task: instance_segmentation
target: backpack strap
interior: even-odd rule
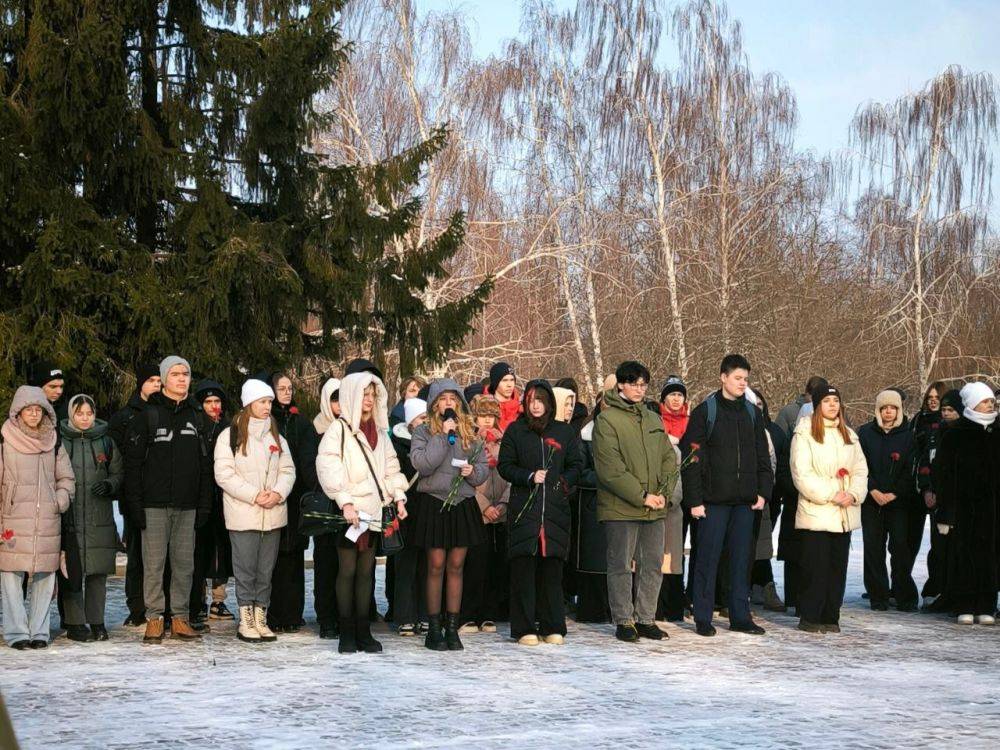
[[[711,436],[717,419],[718,409],[717,397],[719,393],[715,392],[706,401],[707,416],[706,421],[706,444]],[[757,412],[753,404],[744,398],[744,405],[750,417],[752,423],[755,428],[757,420],[756,416]]]

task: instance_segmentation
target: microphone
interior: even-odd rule
[[[443,421],[452,420],[457,422],[458,416],[454,409],[449,408],[445,410],[442,416]],[[456,431],[453,429],[448,431],[447,435],[448,441],[450,445],[455,445],[457,440]]]

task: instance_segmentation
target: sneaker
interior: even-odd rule
[[[669,637],[666,633],[659,628],[655,623],[637,623],[635,626],[636,631],[640,637],[653,640],[662,640]]]
[[[417,623],[417,635],[426,635],[429,630],[429,622],[425,621],[421,621]]]
[[[957,623],[961,625],[972,625],[975,621],[974,615],[970,614],[960,614],[957,618]]]
[[[976,622],[981,625],[991,626],[995,625],[995,620],[994,616],[990,615],[980,615],[976,618]]]
[[[35,650],[47,648],[48,644],[48,641],[41,639],[32,639],[27,645],[33,650]]]
[[[225,602],[213,602],[209,610],[208,618],[214,620],[234,620],[235,616],[226,606]]]
[[[405,637],[413,637],[417,635],[417,626],[411,623],[406,623],[399,626],[397,630],[398,635]]]
[[[29,640],[20,640],[10,644],[10,647],[16,650],[25,650],[31,647]]]
[[[463,624],[458,630],[459,635],[464,635],[476,633],[480,632],[479,625],[472,621],[468,621]]]
[[[495,622],[489,620],[485,620],[480,627],[480,631],[484,633],[497,633],[497,628]]]
[[[631,643],[638,642],[639,638],[639,634],[634,623],[625,623],[617,625],[615,635],[618,640]]]
[[[522,646],[539,646],[540,641],[537,635],[533,634],[527,634],[518,639],[518,644]]]
[[[552,645],[564,645],[565,639],[561,634],[550,634],[544,637],[544,643]]]

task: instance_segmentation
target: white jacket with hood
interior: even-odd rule
[[[824,443],[819,443],[811,435],[811,418],[799,420],[795,428],[791,445],[791,472],[794,484],[800,494],[795,520],[795,529],[841,533],[853,531],[861,526],[860,506],[868,492],[868,466],[856,434],[848,428],[851,444],[845,444],[834,421],[825,420]],[[844,509],[832,502],[836,494],[842,490],[851,495],[854,502]],[[838,476],[842,469],[846,471],[846,476]]]
[[[269,531],[285,527],[289,521],[285,501],[295,483],[295,467],[287,442],[279,435],[279,443],[275,443],[270,427],[271,419],[250,418],[248,425],[247,456],[238,445],[234,455],[229,444],[231,427],[223,430],[216,443],[214,454],[214,471],[216,482],[223,491],[223,506],[226,528],[231,531]],[[268,509],[253,502],[262,489],[273,490],[281,496],[281,503]]]
[[[398,459],[388,434],[387,391],[381,381],[369,371],[347,375],[340,384],[341,419],[331,422],[323,434],[317,457],[317,474],[324,493],[335,501],[340,508],[352,503],[356,511],[366,513],[374,519],[380,520],[383,502],[405,501],[408,483],[401,471]],[[364,391],[372,383],[376,388],[374,418],[378,436],[375,449],[371,449],[366,437],[360,428]]]

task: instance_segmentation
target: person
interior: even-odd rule
[[[68,510],[75,490],[75,478],[68,454],[58,441],[56,413],[44,391],[37,387],[23,385],[15,391],[6,420],[0,429],[0,560],[0,598],[2,602],[4,638],[8,645],[18,650],[46,648],[49,640],[49,606],[53,596],[56,572],[60,565],[61,537],[61,514]],[[27,602],[22,589],[26,575],[29,579]]]
[[[689,420],[689,410],[686,385],[679,376],[670,375],[661,390],[659,402],[659,411],[665,431],[679,442],[686,430]]]
[[[126,605],[129,613],[124,622],[124,626],[146,627],[143,581],[141,530],[133,521],[127,511],[124,495],[121,491],[118,498],[119,510],[123,519],[123,541],[127,558],[124,584]],[[115,413],[109,421],[107,433],[119,449],[123,450],[128,425],[145,407],[147,401],[151,395],[160,391],[161,387],[159,368],[157,364],[143,363],[135,367],[136,389],[124,407]]]
[[[160,643],[164,635],[164,566],[168,556],[170,563],[171,637],[181,640],[193,640],[202,637],[189,622],[189,603],[193,576],[195,527],[206,524],[211,514],[213,461],[200,430],[204,419],[201,407],[190,393],[191,371],[187,360],[172,354],[160,362],[161,391],[150,396],[140,417],[132,419],[127,428],[124,448],[126,511],[141,530],[144,578],[144,593],[147,623],[144,643]]]
[[[511,485],[500,475],[498,467],[500,447],[503,434],[499,429],[500,407],[493,396],[478,395],[471,402],[469,407],[475,423],[477,437],[484,441],[484,449],[489,467],[488,479],[475,488],[475,496],[481,512],[486,538],[484,543],[469,548],[465,562],[460,635],[480,632],[489,633],[496,632],[496,622],[507,620],[509,608],[509,566],[507,560],[508,537],[506,524]]]
[[[427,402],[419,398],[408,398],[404,404],[404,419],[391,428],[391,439],[400,465],[400,469],[408,485],[408,518],[401,522],[400,529],[404,543],[404,547],[388,559],[394,565],[395,583],[391,605],[398,634],[403,637],[413,637],[420,633],[426,634],[425,571],[425,555],[411,540],[414,511],[418,501],[416,493],[409,491],[416,483],[418,475],[409,458],[413,431],[427,421]]]
[[[799,537],[798,563],[801,577],[798,599],[799,629],[813,634],[840,633],[840,611],[843,601],[852,531],[861,527],[861,508],[868,494],[868,467],[857,436],[844,422],[841,394],[834,386],[827,384],[813,390],[813,415],[796,425],[791,445],[790,468],[794,484],[799,494],[795,522]]]
[[[69,456],[75,479],[75,492],[68,514],[69,526],[77,538],[83,582],[82,590],[68,591],[65,596],[65,622],[68,638],[80,642],[109,640],[105,617],[107,576],[115,574],[118,538],[112,503],[124,478],[121,452],[108,435],[108,423],[96,418],[96,408],[93,398],[79,393],[68,400],[68,418],[59,424],[62,447]]]
[[[320,444],[317,459],[317,473],[322,490],[334,500],[345,518],[345,529],[336,535],[339,564],[336,583],[340,636],[338,647],[339,653],[353,653],[359,650],[369,653],[382,652],[382,644],[373,638],[370,629],[369,608],[379,536],[368,528],[382,531],[383,508],[393,503],[400,520],[407,518],[406,495],[408,485],[388,436],[387,392],[380,379],[367,370],[345,376],[340,387],[341,417],[327,429]]]
[[[810,376],[805,385],[804,392],[798,396],[790,403],[780,409],[778,414],[774,421],[775,425],[784,432],[789,441],[803,409],[807,404],[811,410],[811,396],[813,392],[824,384],[825,380],[819,376]]]
[[[474,425],[460,387],[453,379],[434,379],[428,388],[428,421],[413,432],[410,453],[411,463],[420,475],[417,486],[417,506],[413,524],[413,542],[427,552],[426,598],[429,626],[425,641],[426,648],[438,651],[464,649],[458,632],[462,598],[464,565],[468,548],[485,543],[486,535],[479,506],[475,499],[475,488],[485,482],[489,474],[488,459],[481,439],[477,438]],[[441,615],[442,603],[447,608],[443,628]]]
[[[932,506],[928,504],[925,496],[928,486],[928,480],[919,473],[920,466],[924,464],[931,450],[931,444],[936,445],[941,423],[941,400],[948,389],[944,381],[935,381],[930,384],[925,391],[920,410],[909,423],[913,433],[913,446],[912,463],[910,468],[911,480],[917,489],[909,517],[907,540],[914,562],[919,554],[923,539],[924,528]],[[937,576],[931,570],[937,567],[935,559],[937,555],[933,545],[936,534],[935,525],[932,521],[930,534],[931,538],[931,546],[927,556],[928,576],[921,591],[924,605],[929,605],[938,594],[932,593],[938,585]]]
[[[222,489],[226,527],[230,536],[235,583],[239,611],[238,640],[250,643],[276,642],[278,636],[268,627],[267,611],[271,601],[273,571],[278,554],[282,530],[288,523],[287,500],[295,484],[296,470],[287,441],[280,434],[277,423],[271,414],[275,394],[271,386],[255,377],[244,382],[241,391],[242,409],[219,437],[214,449],[214,474],[216,483]]]
[[[565,409],[566,420],[555,419],[558,398],[546,380],[532,380],[524,388],[523,414],[505,432],[500,445],[497,468],[499,475],[511,485],[507,512],[508,556],[510,571],[510,636],[522,646],[536,646],[542,640],[549,644],[562,645],[567,632],[563,598],[562,572],[570,547],[571,518],[568,495],[575,486],[583,467],[579,438],[568,423],[573,409]]]
[[[593,447],[593,437],[597,417],[602,410],[603,396],[601,392],[589,417],[580,434],[584,465],[578,482],[576,503],[577,509],[572,538],[571,560],[576,586],[576,621],[602,623],[611,622],[607,583],[607,539],[604,525],[598,519],[598,485]]]
[[[325,534],[313,537],[314,589],[314,607],[321,639],[339,639],[340,633],[337,620],[338,612],[336,596],[336,584],[338,569],[338,559],[335,535]],[[328,378],[321,387],[320,398],[320,412],[313,418],[313,425],[316,435],[317,446],[330,425],[339,419],[341,414],[339,399],[340,378]]]
[[[553,392],[556,406],[554,418],[558,421],[569,424],[572,419],[575,410],[576,396],[574,392],[567,388],[549,386]]]
[[[35,362],[30,368],[28,385],[41,388],[55,411],[59,422],[68,418],[67,402],[64,397],[65,387],[65,372],[53,363],[46,361]]]
[[[391,429],[398,424],[405,424],[405,402],[410,399],[418,399],[421,389],[427,386],[427,381],[421,377],[416,375],[412,375],[402,379],[399,389],[399,400],[393,407],[390,413],[389,420]]]
[[[984,382],[971,382],[960,390],[963,408],[961,417],[943,433],[932,467],[937,509],[936,520],[939,532],[947,537],[947,570],[944,596],[961,624],[995,625],[998,582],[997,527],[1000,492],[997,469],[1000,464],[1000,435],[996,423],[997,413],[994,393]]]
[[[572,392],[574,399],[574,403],[572,416],[569,421],[572,427],[579,433],[588,421],[589,417],[589,412],[586,406],[581,402],[579,385],[575,378],[571,377],[565,377],[559,379],[555,384],[555,388],[565,388]]]
[[[947,604],[941,597],[947,572],[947,538],[941,534],[936,523],[937,505],[932,467],[942,436],[947,429],[958,421],[964,409],[959,389],[952,389],[942,393],[939,404],[940,422],[927,424],[921,431],[914,430],[915,469],[917,489],[931,517],[930,532],[930,549],[927,556],[928,576],[921,593],[923,599],[922,610],[927,611],[940,611]]]
[[[498,362],[492,366],[489,372],[489,383],[483,390],[483,395],[492,395],[500,405],[501,414],[499,428],[502,432],[519,417],[522,412],[523,408],[520,396],[516,388],[516,376],[513,368],[507,362]]]
[[[305,589],[305,564],[304,553],[309,541],[299,534],[301,495],[317,487],[316,460],[319,441],[311,424],[300,412],[294,398],[294,386],[288,374],[278,372],[270,375],[270,383],[275,393],[271,414],[277,425],[279,433],[287,442],[296,473],[295,485],[286,499],[287,523],[281,530],[279,550],[273,573],[271,606],[268,610],[268,626],[277,633],[295,633],[304,625]]]
[[[693,574],[694,615],[697,634],[714,637],[716,631],[712,624],[717,570],[724,546],[729,554],[730,592],[728,607],[731,631],[762,635],[765,630],[752,620],[749,605],[749,569],[754,541],[754,512],[762,510],[773,490],[773,478],[763,416],[745,397],[751,365],[741,354],[730,354],[723,358],[720,368],[721,388],[693,410],[688,427],[681,442],[681,451],[686,463],[682,476],[684,501],[697,525],[698,551]],[[699,460],[689,460],[693,451]]]
[[[676,508],[672,507],[666,519],[666,534],[663,573],[664,577],[657,605],[657,618],[675,622],[683,621],[686,598],[684,588],[684,562],[683,545],[691,523],[690,512],[680,504]],[[686,385],[678,375],[670,375],[661,390],[659,401],[659,412],[664,428],[680,462],[679,443],[686,429],[689,419],[689,410]],[[681,493],[682,482],[678,481],[674,494]],[[692,539],[691,558],[693,563],[695,553],[694,544]]]
[[[225,603],[227,581],[233,575],[231,543],[225,523],[223,493],[215,484],[212,489],[212,509],[208,519],[195,533],[195,559],[190,606],[192,628],[204,627],[204,620],[234,620],[234,616]],[[202,430],[208,453],[214,458],[215,447],[221,434],[230,424],[228,398],[221,384],[214,380],[204,379],[194,387],[195,400],[201,404],[203,412]],[[211,605],[206,605],[206,580],[211,580]]]
[[[610,607],[618,640],[635,643],[641,637],[658,640],[667,636],[654,622],[657,598],[662,582],[661,570],[665,540],[664,521],[677,478],[677,461],[660,419],[645,405],[645,395],[651,377],[648,369],[636,360],[619,364],[615,374],[616,386],[604,394],[603,407],[595,422],[593,446],[598,487],[598,517],[604,526],[607,537],[607,581]],[[633,561],[635,565],[634,596],[632,568]]]
[[[887,388],[876,396],[875,418],[860,427],[857,434],[868,465],[869,492],[861,511],[864,546],[864,582],[872,610],[881,611],[888,610],[890,595],[894,596],[899,610],[906,612],[916,611],[918,593],[911,574],[913,563],[908,536],[908,522],[914,500],[914,488],[911,471],[913,456],[913,434],[902,411],[902,401],[897,391]],[[886,548],[887,542],[891,561],[891,583],[886,567]]]

